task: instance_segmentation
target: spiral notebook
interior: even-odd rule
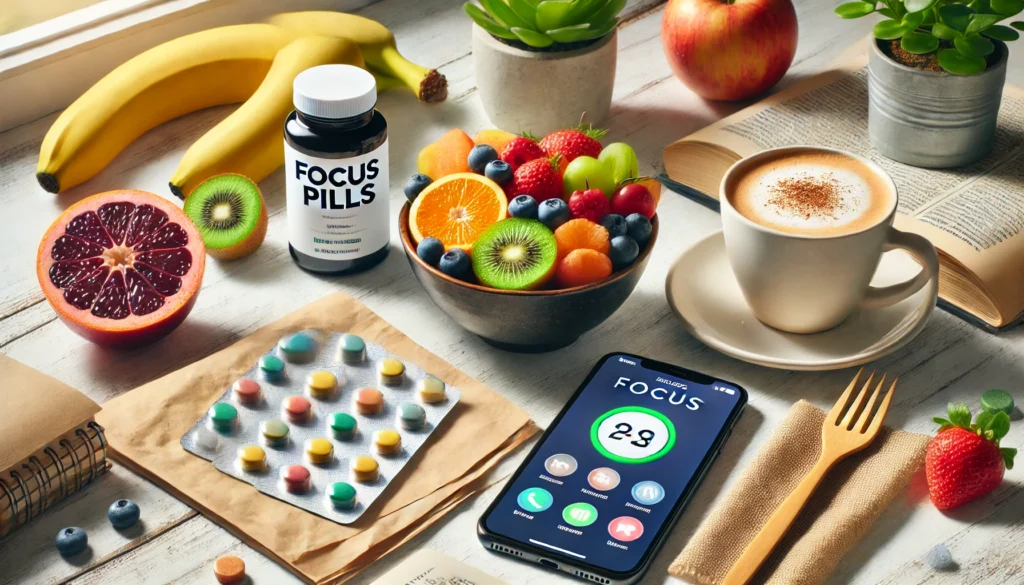
[[[103,428],[92,419],[100,409],[99,405],[69,386],[0,353],[0,407],[4,416],[0,417],[0,437],[4,438],[0,451],[0,539],[35,518],[60,501],[81,489],[109,469]]]

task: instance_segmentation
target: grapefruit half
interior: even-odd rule
[[[166,335],[183,321],[195,303],[205,266],[205,249],[198,230],[176,205],[152,193],[130,190],[118,190],[91,196],[66,209],[48,229],[37,251],[37,276],[46,297],[64,323],[79,335],[97,344],[114,347],[132,347],[152,342]]]

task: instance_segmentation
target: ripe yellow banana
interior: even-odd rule
[[[326,64],[347,64],[365,67],[358,45],[346,39],[327,36],[308,36],[297,38],[278,52],[266,77],[252,96],[234,112],[202,136],[187,150],[170,182],[171,191],[180,198],[188,195],[198,184],[212,176],[229,172],[245,175],[257,183],[284,164],[283,129],[284,121],[292,109],[293,81],[299,73],[314,66]]]
[[[270,69],[275,55],[297,35],[285,29],[267,24],[250,24],[217,28],[184,36],[148,50],[122,64],[95,84],[65,110],[54,123],[42,142],[36,176],[44,190],[56,193],[82,183],[97,174],[122,150],[147,130],[181,115],[212,106],[244,101],[255,92]]]
[[[327,11],[307,11],[278,14],[268,21],[298,34],[313,34],[346,38],[358,44],[368,67],[372,72],[399,79],[415,93],[422,102],[443,102],[447,96],[447,80],[438,71],[413,64],[398,52],[394,35],[380,23],[357,15]]]

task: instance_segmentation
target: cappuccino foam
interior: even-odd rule
[[[893,194],[887,181],[859,160],[835,153],[818,151],[786,152],[753,165],[733,180],[728,200],[740,214],[757,224],[787,233],[823,237],[853,233],[875,225],[886,217],[891,209]]]

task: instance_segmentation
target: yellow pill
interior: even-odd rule
[[[374,442],[377,449],[378,453],[385,455],[390,455],[395,454],[401,451],[401,438],[399,433],[393,430],[380,430],[374,433]]]
[[[328,396],[334,392],[338,384],[337,378],[333,373],[326,371],[317,371],[307,375],[306,383],[311,395],[315,397],[321,397]]]
[[[387,384],[400,384],[404,377],[405,365],[397,359],[391,358],[384,358],[379,365],[378,372],[383,382]]]
[[[445,383],[438,378],[432,375],[426,375],[419,383],[419,392],[421,400],[426,403],[435,403],[444,401],[446,398],[446,390]]]
[[[305,444],[305,452],[310,462],[316,464],[326,463],[330,460],[333,454],[333,445],[329,440],[322,438],[309,439]]]
[[[266,464],[266,459],[265,452],[261,447],[253,445],[239,447],[238,454],[238,459],[243,470],[250,471],[259,471],[264,469]]]
[[[359,456],[352,461],[351,466],[351,470],[356,480],[362,482],[371,482],[376,480],[379,475],[379,466],[376,460],[369,456]]]

